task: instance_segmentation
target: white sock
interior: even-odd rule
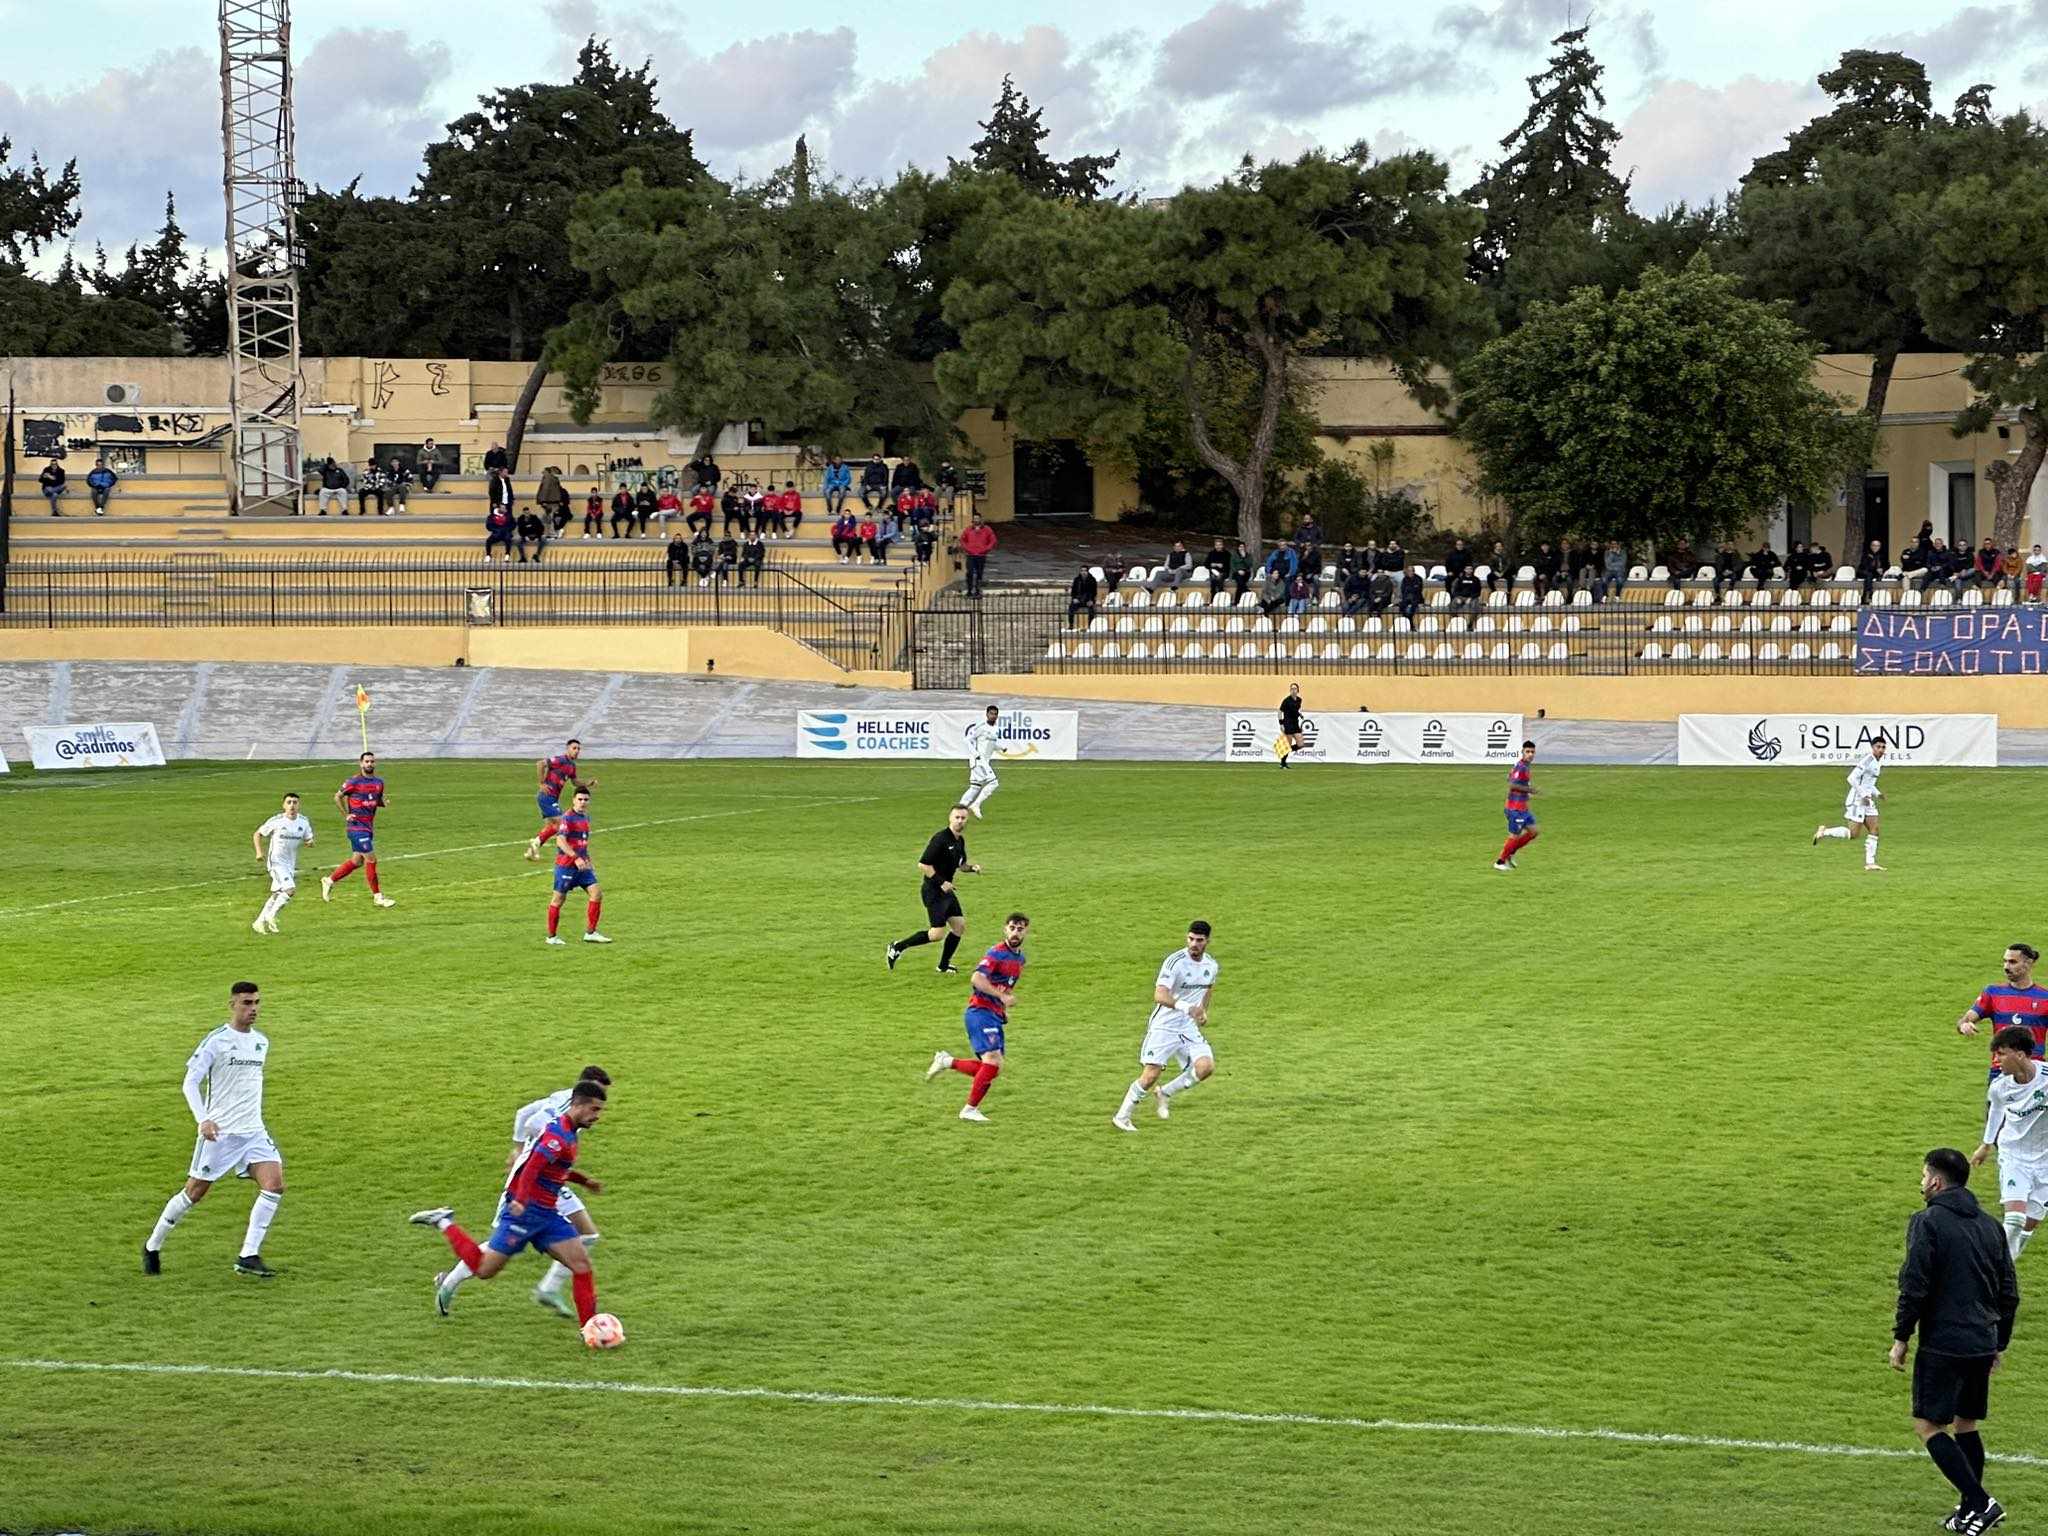
[[[1879,840],[1876,834],[1866,835],[1865,842],[1866,865],[1875,865],[1877,861],[1877,853]]]
[[[451,1294],[465,1281],[474,1275],[466,1262],[458,1260],[454,1266],[442,1277],[442,1288]]]
[[[2012,1251],[2012,1256],[2016,1261],[2035,1233],[2023,1226],[2018,1233]]]
[[[2028,1235],[2025,1230],[2026,1217],[2024,1212],[2007,1211],[2003,1214],[2002,1221],[2010,1255],[2016,1262]]]
[[[1823,838],[1836,839],[1848,839],[1851,834],[1847,826],[1821,827],[1820,834]]]
[[[159,1251],[171,1230],[179,1223],[194,1205],[181,1188],[166,1204],[145,1245],[149,1251]]]
[[[552,1261],[538,1287],[539,1291],[545,1294],[558,1295],[568,1282],[571,1272],[558,1261]],[[587,1249],[600,1241],[601,1233],[583,1235],[582,1241]]]
[[[1118,1112],[1118,1118],[1128,1118],[1136,1106],[1146,1097],[1148,1090],[1135,1080],[1128,1087]]]
[[[282,1200],[281,1193],[260,1190],[253,1204],[242,1250],[243,1258],[259,1254],[268,1229]]]
[[[1176,1077],[1158,1088],[1162,1097],[1170,1098],[1195,1086],[1200,1080],[1195,1074],[1193,1068],[1189,1067]]]

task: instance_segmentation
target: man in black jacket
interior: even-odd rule
[[[1069,625],[1073,625],[1078,616],[1084,616],[1089,622],[1095,619],[1099,592],[1099,584],[1089,568],[1082,567],[1071,583],[1067,618]]]
[[[874,453],[863,468],[861,479],[861,492],[864,507],[871,511],[888,500],[890,483],[889,470],[880,453]]]
[[[1424,593],[1424,581],[1413,569],[1407,569],[1400,580],[1398,605],[1400,616],[1413,624],[1417,617]]]
[[[1985,1451],[1977,1425],[1987,1415],[1989,1378],[2010,1342],[2020,1295],[2004,1231],[1968,1190],[1969,1162],[1956,1148],[1936,1148],[1923,1159],[1921,1187],[1926,1207],[1909,1218],[1889,1365],[1903,1372],[1910,1338],[1917,1326],[1922,1340],[1913,1370],[1913,1426],[1938,1468],[1959,1492],[1961,1502],[1944,1528],[1978,1536],[2004,1519],[2004,1510],[1982,1487]]]

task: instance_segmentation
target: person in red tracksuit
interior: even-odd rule
[[[995,530],[984,522],[978,510],[971,514],[969,526],[961,533],[960,546],[966,558],[966,592],[969,597],[981,596],[987,558],[997,545]]]

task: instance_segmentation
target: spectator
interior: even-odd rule
[[[691,568],[697,578],[697,586],[702,587],[709,585],[716,565],[716,551],[707,529],[699,529],[693,537],[690,547]]]
[[[835,454],[829,458],[823,477],[822,485],[825,515],[837,521],[851,492],[851,469]]]
[[[582,538],[602,538],[604,522],[604,502],[600,489],[594,485],[589,491],[586,499]]]
[[[1263,572],[1269,589],[1278,587],[1280,596],[1284,599],[1286,587],[1300,570],[1300,556],[1292,545],[1284,544],[1277,546],[1264,561]]]
[[[1862,603],[1867,605],[1871,602],[1875,586],[1885,575],[1885,566],[1880,541],[1874,539],[1869,542],[1866,550],[1857,567],[1857,575],[1861,582]]]
[[[1393,572],[1383,568],[1373,572],[1369,579],[1367,608],[1369,615],[1376,618],[1382,616],[1392,604],[1396,589],[1396,579]]]
[[[2025,563],[2016,546],[2009,546],[2005,552],[2004,568],[2012,598],[2017,601],[2023,596]]]
[[[348,478],[330,455],[323,462],[320,474],[320,490],[318,496],[318,515],[325,516],[331,499],[340,510],[340,515],[346,516]]]
[[[1561,565],[1560,554],[1547,542],[1539,542],[1538,548],[1530,561],[1535,573],[1535,591],[1540,600],[1558,581]]]
[[[1504,544],[1497,540],[1493,545],[1487,561],[1488,569],[1486,584],[1489,592],[1500,590],[1511,582],[1513,574]]]
[[[764,540],[760,530],[748,531],[745,542],[741,545],[738,574],[738,586],[747,586],[747,574],[750,569],[754,576],[753,585],[758,590],[762,583],[766,557]]]
[[[518,540],[518,563],[527,563],[528,545],[533,547],[533,563],[539,564],[544,550],[547,534],[547,521],[531,507],[520,513],[515,524]]]
[[[1369,539],[1361,553],[1361,565],[1368,575],[1380,569],[1384,557],[1377,540]]]
[[[1699,567],[1700,562],[1688,540],[1681,539],[1678,545],[1665,559],[1668,586],[1676,591],[1683,582],[1694,577]]]
[[[1339,578],[1347,580],[1353,574],[1361,569],[1362,561],[1362,554],[1351,541],[1346,540],[1342,546],[1336,562]]]
[[[2025,561],[2024,595],[2026,602],[2037,603],[2043,601],[2044,583],[2048,583],[2048,554],[2044,554],[2042,544],[2034,543]]]
[[[1298,571],[1289,583],[1287,591],[1287,607],[1290,615],[1307,614],[1313,600],[1313,584],[1305,573]]]
[[[61,516],[58,506],[59,498],[66,492],[66,473],[59,459],[52,457],[39,476],[39,485],[48,502],[52,516]]]
[[[1382,560],[1385,568],[1398,579],[1407,570],[1407,557],[1404,549],[1397,539],[1390,539],[1382,551]]]
[[[786,481],[780,500],[780,509],[788,521],[788,536],[793,538],[799,536],[804,513],[802,496],[792,481]]]
[[[913,529],[913,543],[915,558],[920,565],[929,565],[935,552],[938,535],[932,519],[920,516]]]
[[[683,501],[675,488],[661,488],[656,499],[656,518],[660,534],[665,538],[671,519],[679,517],[683,514]]]
[[[1151,583],[1155,588],[1163,585],[1170,589],[1177,589],[1187,578],[1193,567],[1193,558],[1182,541],[1176,540],[1163,565],[1155,568]]]
[[[359,515],[367,516],[369,499],[375,498],[379,517],[387,514],[385,479],[376,459],[366,460],[364,470],[359,474],[356,484],[356,498],[358,503]]]
[[[1742,578],[1743,559],[1730,544],[1724,541],[1717,552],[1714,562],[1713,592],[1716,598],[1721,597],[1724,586],[1739,585]]]
[[[885,566],[888,562],[888,550],[900,535],[901,523],[895,515],[885,510],[881,518],[877,521],[873,540],[870,545],[876,564]]]
[[[1320,527],[1312,512],[1304,515],[1296,526],[1293,541],[1299,553],[1301,569],[1319,574],[1321,565],[1321,547],[1322,537]]]
[[[1628,554],[1618,541],[1610,540],[1602,559],[1602,567],[1595,601],[1604,601],[1610,596],[1618,598],[1625,592],[1628,576]]]
[[[385,471],[385,481],[391,509],[395,513],[405,511],[408,503],[409,487],[413,477],[400,458],[394,456],[389,461]],[[566,499],[564,495],[561,522],[567,523]]]
[[[1461,569],[1467,566],[1474,566],[1478,563],[1462,538],[1456,538],[1450,552],[1443,561],[1448,577],[1455,577]]]
[[[893,496],[907,490],[915,491],[922,488],[922,480],[918,465],[913,458],[905,457],[896,462],[890,477],[889,489]]]
[[[1915,568],[1925,569],[1931,562],[1934,549],[1939,542],[1934,535],[1931,520],[1924,520],[1916,536],[1913,547]]]
[[[831,526],[831,541],[834,552],[841,564],[847,564],[858,554],[860,546],[857,519],[843,508]]]
[[[690,562],[690,547],[685,530],[679,528],[671,531],[666,548],[664,566],[665,584],[671,588],[679,584],[687,585]]]
[[[717,497],[722,480],[722,469],[710,454],[705,453],[692,463],[696,473],[696,483],[699,488],[708,489]]]
[[[855,532],[855,559],[857,564],[861,552],[865,549],[872,563],[877,526],[873,513],[867,513],[858,521]]]
[[[490,565],[493,547],[502,546],[506,563],[511,561],[516,531],[516,520],[510,507],[493,502],[489,507],[485,521],[486,541],[484,548],[484,563]]]
[[[1353,616],[1365,610],[1369,604],[1371,592],[1371,575],[1355,565],[1343,578],[1343,612],[1345,616]]]
[[[420,486],[424,494],[432,494],[443,472],[439,462],[439,449],[433,437],[427,437],[420,446],[415,458]]]
[[[1077,618],[1083,617],[1091,622],[1096,616],[1099,585],[1091,570],[1084,565],[1075,576],[1070,586],[1067,620],[1070,626],[1075,626]]]
[[[1474,617],[1478,615],[1480,606],[1481,584],[1469,564],[1461,564],[1457,573],[1449,581],[1448,586],[1452,610]]]
[[[1975,553],[1968,579],[1973,586],[1981,588],[1995,586],[2003,580],[2005,573],[2003,556],[1991,536],[1986,535]]]
[[[651,480],[643,480],[635,493],[634,505],[639,534],[643,536],[647,533],[649,525],[659,508],[659,496]],[[709,521],[707,516],[706,527]]]
[[[936,503],[948,517],[953,513],[961,487],[961,474],[949,461],[943,458],[935,477],[937,489]]]
[[[1415,570],[1404,568],[1400,579],[1399,594],[1399,614],[1413,626],[1424,596],[1424,580]]]
[[[632,537],[635,514],[632,492],[622,485],[615,493],[611,501],[610,529],[612,538]],[[622,521],[625,528],[624,535],[619,531]]]
[[[732,584],[739,556],[739,545],[729,532],[722,535],[716,546],[716,571],[718,581],[722,584]]]
[[[1923,569],[1923,587],[1931,588],[1937,584],[1949,585],[1952,591],[1958,590],[1951,583],[1954,569],[1947,544],[1941,537],[1934,537],[1922,553]]]
[[[1759,589],[1768,586],[1776,575],[1780,562],[1774,550],[1766,543],[1761,543],[1749,559],[1749,572]]]
[[[1239,542],[1231,558],[1229,577],[1234,590],[1234,600],[1241,601],[1252,582],[1253,568],[1248,549],[1244,542]]]
[[[769,535],[771,521],[777,532],[785,531],[782,522],[779,498],[766,498],[758,485],[746,483],[734,488],[740,503],[743,517],[751,519],[754,526],[760,529],[765,537]]]
[[[1803,542],[1795,541],[1785,561],[1785,580],[1788,590],[1796,591],[1801,589],[1811,577],[1812,569],[1807,547]]]
[[[515,509],[515,496],[513,484],[508,474],[498,468],[487,475],[486,488],[487,508],[495,510],[502,510],[509,520],[513,517]]]
[[[997,545],[997,537],[994,529],[985,523],[978,510],[970,514],[970,524],[962,533],[959,546],[966,558],[966,589],[968,597],[979,597],[982,593],[987,559]]]
[[[1122,556],[1120,551],[1114,551],[1109,559],[1103,563],[1104,584],[1110,594],[1116,593],[1125,577],[1128,567]]]
[[[863,468],[861,480],[861,493],[864,507],[871,511],[889,497],[890,489],[889,470],[880,453],[874,453]]]
[[[108,499],[118,484],[118,476],[107,467],[105,458],[96,458],[94,468],[87,474],[87,483],[95,516],[104,516]]]
[[[553,465],[543,469],[536,496],[542,514],[550,519],[558,530],[567,523],[569,496],[561,481],[559,469]]]
[[[1834,579],[1836,565],[1830,551],[1820,542],[1812,542],[1807,545],[1808,568],[1815,582],[1826,582]]]
[[[510,462],[507,454],[502,444],[494,444],[486,452],[483,462],[487,475],[492,472],[509,472]]]
[[[1211,591],[1221,591],[1223,584],[1227,579],[1231,564],[1231,557],[1223,539],[1219,537],[1213,540],[1212,549],[1204,554],[1202,563],[1210,572]]]

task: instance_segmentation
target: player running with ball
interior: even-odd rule
[[[1160,1088],[1155,1109],[1160,1120],[1170,1118],[1170,1099],[1207,1079],[1214,1071],[1214,1051],[1203,1034],[1219,962],[1207,953],[1212,928],[1208,922],[1200,920],[1189,923],[1186,946],[1165,958],[1155,983],[1154,1005],[1140,1053],[1141,1075],[1131,1083],[1111,1123],[1120,1131],[1136,1132],[1131,1116],[1167,1066],[1179,1060],[1184,1070]]]

